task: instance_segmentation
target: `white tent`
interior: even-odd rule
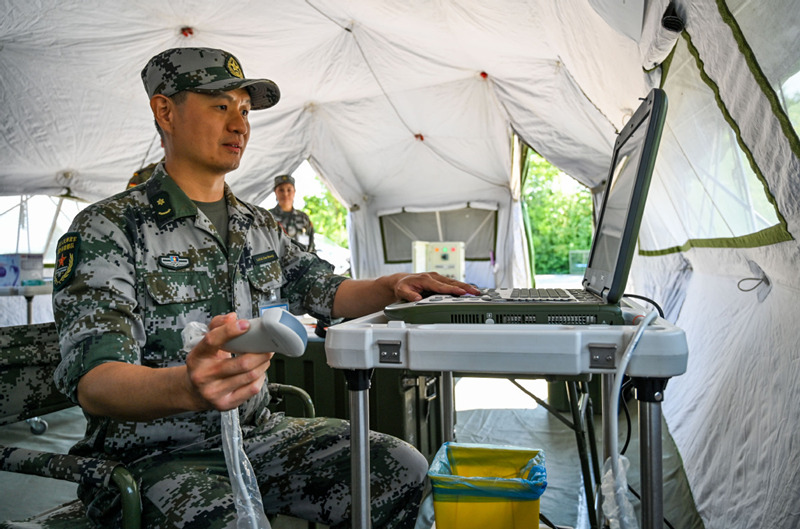
[[[795,432],[800,426],[800,333],[793,316],[800,280],[796,270],[800,224],[800,142],[788,116],[800,90],[800,5],[797,0],[675,0],[675,15],[685,23],[685,32],[661,23],[667,0],[496,0],[411,1],[274,0],[270,2],[6,0],[0,7],[0,195],[68,195],[93,200],[121,191],[134,170],[162,156],[138,74],[148,58],[166,48],[184,46],[223,47],[238,56],[247,75],[271,77],[281,88],[282,100],[275,108],[251,114],[253,130],[243,165],[228,180],[237,195],[257,203],[270,194],[272,176],[292,171],[307,159],[349,211],[353,271],[361,278],[411,268],[403,259],[392,258],[384,225],[393,214],[494,211],[490,256],[480,255],[469,263],[471,276],[486,286],[520,284],[531,281],[520,202],[519,145],[526,144],[593,191],[603,182],[614,136],[651,87],[663,85],[671,104],[629,288],[662,302],[670,319],[686,330],[690,348],[689,370],[667,386],[664,415],[682,456],[697,507],[707,527],[799,527],[800,453]]]

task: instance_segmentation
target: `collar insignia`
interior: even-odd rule
[[[151,205],[156,215],[156,219],[160,219],[174,217],[175,213],[172,207],[170,198],[168,193],[162,190],[161,192],[154,194],[151,199]]]

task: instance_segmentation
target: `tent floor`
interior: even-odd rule
[[[548,486],[540,501],[541,512],[557,525],[578,529],[589,528],[574,433],[540,406],[532,409],[499,409],[458,411],[456,431],[458,442],[509,444],[541,449],[545,452]],[[75,498],[75,485],[44,478],[0,472],[0,520],[19,520]],[[664,514],[674,528],[702,529],[703,525],[698,515],[683,472],[682,463],[666,427],[663,423]],[[0,429],[0,444],[15,444],[37,449],[64,451],[82,435],[86,423],[78,408],[74,408],[44,416],[49,425],[46,433],[39,436],[31,434],[29,427],[24,422],[6,426]],[[628,454],[631,464],[628,477],[630,485],[639,490],[638,441],[635,405],[631,407],[633,427]],[[279,517],[273,525],[274,529],[304,529],[307,525],[296,520]],[[623,442],[627,425],[623,417],[620,422],[620,436]],[[638,515],[639,502],[632,499]],[[597,431],[600,432],[600,420],[596,417]]]

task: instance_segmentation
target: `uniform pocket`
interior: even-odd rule
[[[170,271],[168,272],[149,272],[144,275],[145,288],[147,292],[143,316],[147,343],[142,356],[142,364],[154,367],[164,367],[183,363],[184,359],[180,352],[183,346],[181,332],[192,321],[206,323],[215,313],[213,305],[215,298],[212,294],[212,281],[204,272],[190,271]],[[223,312],[217,309],[216,313]]]
[[[258,314],[257,309],[267,303],[280,298],[281,294],[280,289],[284,282],[281,265],[276,261],[270,263],[257,266],[247,271],[247,278],[250,285],[251,294],[253,301],[255,313]]]
[[[162,306],[174,304],[183,304],[209,300],[212,296],[210,279],[204,272],[184,271],[176,271],[174,272],[153,272],[145,274],[145,284],[150,297],[154,300],[156,305]]]

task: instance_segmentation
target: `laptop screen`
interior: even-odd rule
[[[635,246],[658,145],[665,112],[666,99],[660,90],[654,90],[642,104],[620,133],[616,142],[597,227],[584,280],[584,288],[604,297],[609,303],[616,303],[623,294]]]

